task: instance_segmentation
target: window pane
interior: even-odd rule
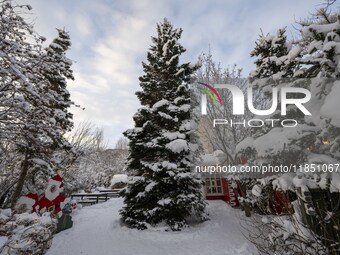
[[[222,191],[221,187],[217,187],[217,193],[222,193]]]
[[[216,186],[215,180],[211,180],[211,186]]]
[[[216,187],[214,187],[211,189],[212,193],[216,193]]]
[[[221,180],[219,179],[216,180],[216,185],[219,186],[221,186]]]

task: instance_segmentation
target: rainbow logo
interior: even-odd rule
[[[214,88],[210,85],[205,83],[199,82],[197,83],[203,86],[202,89],[212,100],[215,105],[216,103],[216,97],[221,105],[223,104],[223,103],[221,98],[219,94],[216,90],[216,89]]]

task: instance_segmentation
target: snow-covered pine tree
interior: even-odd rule
[[[127,169],[132,177],[126,190],[123,194],[125,205],[121,211],[123,221],[130,227],[144,229],[151,225],[164,223],[173,230],[179,230],[187,225],[187,217],[195,215],[203,220],[205,205],[201,192],[201,180],[190,170],[192,162],[191,154],[198,146],[190,142],[190,136],[193,131],[190,119],[190,95],[189,84],[190,78],[196,67],[192,67],[189,63],[179,64],[179,57],[186,51],[178,41],[181,37],[182,29],[174,29],[169,20],[165,20],[157,26],[157,37],[152,37],[152,44],[147,54],[147,63],[143,63],[144,75],[140,77],[140,85],[143,90],[136,93],[143,107],[138,110],[134,117],[135,125],[134,129],[127,130],[124,134],[130,141],[129,146],[130,154]]]
[[[294,107],[289,107],[284,118],[297,120],[299,124],[296,128],[292,129],[276,126],[273,128],[266,128],[259,130],[254,137],[258,140],[253,143],[260,146],[253,146],[258,152],[252,156],[259,163],[264,163],[259,161],[261,158],[268,163],[281,163],[285,162],[289,164],[312,163],[336,163],[340,158],[339,150],[340,146],[339,127],[339,115],[336,109],[336,99],[339,95],[338,86],[335,79],[340,78],[339,65],[340,60],[338,56],[339,52],[340,33],[339,20],[336,19],[336,15],[329,14],[323,18],[319,18],[303,26],[301,30],[301,38],[291,49],[287,54],[279,58],[286,66],[290,66],[292,71],[291,75],[287,75],[280,70],[275,73],[269,71],[270,76],[262,75],[256,77],[266,79],[256,80],[252,83],[259,87],[265,93],[269,91],[270,87],[280,84],[286,83],[290,86],[302,87],[310,90],[312,94],[312,98],[309,102],[305,104],[306,108],[310,109],[312,116],[305,116],[298,110]],[[274,119],[283,119],[279,110],[270,117]],[[274,68],[259,66],[255,73],[264,73],[263,68],[274,70]],[[282,136],[281,143],[271,143],[274,137],[278,138],[278,135]],[[238,147],[246,147],[250,139],[242,144]],[[295,78],[290,80],[280,79],[281,78],[290,77]],[[269,55],[268,58],[274,58]]]
[[[293,84],[292,78],[299,65],[296,57],[300,57],[302,50],[298,44],[293,46],[287,42],[286,33],[285,29],[279,29],[274,37],[268,33],[265,37],[262,33],[257,41],[254,49],[251,53],[251,57],[258,57],[255,61],[256,69],[250,75],[251,87],[264,95],[264,102],[261,108],[268,109],[272,106],[272,88],[286,83],[293,86],[300,86],[308,87],[308,84]],[[305,159],[303,151],[299,146],[287,143],[283,138],[287,135],[289,140],[294,133],[286,134],[285,132],[293,131],[281,126],[282,119],[295,119],[301,126],[305,122],[304,116],[299,109],[293,108],[288,108],[286,116],[281,116],[281,111],[279,107],[274,113],[264,118],[276,120],[274,124],[271,122],[265,122],[264,127],[251,129],[252,136],[247,138],[236,147],[247,158],[250,164],[295,165],[303,163]],[[293,97],[298,97],[301,95],[297,94]],[[296,128],[296,132],[301,131]],[[282,136],[282,140],[277,138]]]
[[[251,74],[252,78],[267,78],[269,77],[278,79],[288,77],[303,78],[320,78],[320,81],[314,80],[313,82],[306,80],[302,85],[301,81],[297,86],[306,88],[312,91],[312,100],[306,106],[320,105],[311,114],[315,116],[321,114],[321,118],[305,117],[290,109],[286,118],[298,118],[300,124],[305,125],[300,127],[297,135],[289,138],[289,143],[284,150],[292,152],[290,158],[297,154],[288,148],[296,148],[293,150],[303,152],[304,156],[300,155],[297,157],[301,159],[304,157],[309,163],[329,163],[339,160],[339,150],[340,146],[339,131],[339,124],[337,123],[338,113],[334,111],[334,102],[338,95],[337,86],[333,86],[334,81],[329,79],[338,79],[340,75],[338,69],[339,61],[338,52],[339,36],[338,15],[332,13],[326,8],[319,8],[313,18],[306,21],[300,22],[301,26],[301,38],[295,41],[291,47],[288,43],[286,54],[274,56],[267,54],[264,60],[258,49],[259,42],[251,55],[260,57],[256,62],[269,63],[272,58],[281,60],[279,61],[274,61],[271,66],[263,65],[257,65],[257,69]],[[277,64],[283,64],[282,68],[276,68]],[[283,157],[278,155],[278,159]],[[273,72],[274,68],[278,71]],[[273,85],[273,81],[269,84]]]
[[[35,169],[29,181],[32,181],[37,189],[44,189],[46,181],[52,176],[56,174],[55,171],[63,169],[63,154],[67,153],[66,158],[70,158],[74,155],[70,144],[65,138],[65,133],[71,131],[73,126],[72,115],[69,110],[73,103],[70,99],[70,94],[67,89],[67,79],[74,79],[71,68],[72,61],[66,57],[66,53],[69,49],[71,45],[70,37],[65,30],[57,29],[58,35],[50,44],[48,47],[41,51],[35,60],[35,72],[31,80],[34,85],[36,90],[40,97],[40,102],[34,106],[32,114],[28,120],[28,124],[33,128],[29,132],[36,134],[37,140],[31,144],[37,143],[33,146],[35,146],[33,157],[41,160],[46,163],[34,166]]]
[[[318,104],[319,106],[314,114],[320,114],[320,119],[311,118],[307,119],[308,125],[317,127],[311,143],[307,145],[311,148],[308,154],[309,163],[335,163],[340,161],[340,115],[338,111],[339,104],[338,102],[340,95],[340,84],[338,80],[340,77],[340,18],[339,14],[332,14],[323,8],[320,8],[317,13],[318,19],[302,28],[302,36],[304,44],[304,53],[305,57],[300,58],[299,61],[304,67],[295,75],[304,78],[312,78],[319,77],[313,83],[311,87],[313,100],[309,104],[310,106]]]
[[[277,251],[285,248],[285,254],[299,253],[310,254],[319,254],[321,250],[327,250],[327,254],[339,254],[340,247],[338,225],[338,206],[332,201],[334,184],[338,178],[338,173],[334,173],[333,164],[338,164],[340,159],[340,117],[339,110],[340,84],[338,80],[340,76],[340,15],[330,14],[321,7],[316,19],[310,19],[306,22],[302,23],[301,36],[286,55],[279,58],[286,64],[293,63],[293,71],[291,77],[300,79],[290,79],[286,85],[284,80],[277,80],[285,76],[283,72],[270,73],[270,76],[261,76],[256,78],[268,78],[264,80],[257,80],[253,82],[266,92],[269,86],[281,85],[303,87],[311,91],[312,96],[309,102],[303,105],[311,112],[311,116],[304,116],[293,108],[289,107],[285,118],[292,118],[298,120],[298,126],[291,128],[276,126],[272,128],[263,129],[239,144],[239,148],[252,148],[256,152],[250,155],[251,161],[260,164],[301,164],[306,171],[314,173],[310,175],[299,173],[297,179],[299,179],[299,189],[309,191],[300,193],[294,189],[297,187],[289,185],[290,189],[297,192],[302,199],[306,199],[309,193],[312,203],[308,210],[301,207],[295,207],[296,214],[286,221],[291,221],[294,225],[299,226],[301,222],[311,230],[310,237],[306,238],[305,233],[284,239],[276,238],[268,239],[268,234],[263,235],[262,246],[265,242],[266,251]],[[287,230],[285,226],[275,227],[275,221],[269,223],[273,228],[273,233],[283,236],[292,230]],[[320,185],[319,189],[306,183],[314,177]],[[331,166],[321,171],[313,167],[319,166]],[[318,198],[316,193],[320,191],[324,193],[322,198]],[[281,118],[277,112],[269,118]],[[304,218],[297,215],[300,210],[304,211]],[[318,204],[318,199],[323,201],[322,205]],[[261,240],[260,236],[256,234],[256,239]],[[254,73],[266,73],[259,70]],[[315,175],[313,170],[320,173]],[[328,169],[329,173],[322,173]],[[334,232],[327,230],[334,228]],[[295,247],[288,247],[293,243]],[[332,215],[329,219],[326,215]],[[292,241],[290,245],[287,240]]]
[[[66,52],[70,49],[71,43],[69,34],[65,30],[57,29],[58,35],[45,50],[46,54],[44,58],[42,72],[44,79],[48,81],[47,86],[47,94],[50,98],[51,107],[54,112],[55,118],[54,116],[55,121],[59,123],[60,127],[64,130],[60,132],[70,131],[73,126],[72,117],[74,116],[68,111],[69,107],[73,104],[70,98],[70,94],[67,89],[67,79],[74,80],[72,69],[71,70],[72,61],[66,57]]]
[[[282,29],[278,29],[275,36],[269,34],[265,35],[262,33],[259,38],[255,43],[256,45],[251,54],[252,57],[258,57],[255,61],[256,69],[250,74],[250,78],[255,79],[273,76],[274,75],[280,75],[279,78],[292,76],[293,69],[295,65],[294,61],[290,61],[287,56],[291,48],[291,44],[287,42],[286,31],[285,27]]]

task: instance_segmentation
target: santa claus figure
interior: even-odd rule
[[[60,194],[63,190],[64,185],[63,185],[61,176],[57,175],[56,175],[49,181],[44,195],[40,198],[35,208],[39,213],[43,213],[47,211],[59,217],[62,215],[61,205],[59,204],[65,200],[65,197]]]
[[[64,187],[61,176],[57,175],[49,180],[47,187],[43,196],[39,199],[37,194],[29,193],[27,195],[20,197],[16,205],[16,209],[21,211],[36,212],[41,214],[45,212],[49,212],[59,217],[62,215],[61,203],[65,200],[65,197],[61,195]]]
[[[51,201],[57,198],[63,190],[64,188],[64,186],[62,182],[62,177],[59,175],[57,175],[55,176],[49,180],[47,187],[45,191],[45,197],[49,200]]]

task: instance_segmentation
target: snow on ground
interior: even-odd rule
[[[107,202],[83,208],[77,214],[73,216],[74,223],[73,228],[61,232],[54,237],[52,245],[46,255],[75,255],[79,254],[86,255],[105,255],[109,254],[126,255],[138,254],[143,255],[185,255],[189,254],[204,255],[246,255],[257,254],[256,249],[242,234],[239,221],[243,216],[241,211],[233,209],[223,201],[210,201],[208,207],[211,220],[205,222],[180,232],[166,232],[155,229],[142,231],[131,229],[121,225],[119,221],[119,209],[123,206],[122,198],[113,198]]]

